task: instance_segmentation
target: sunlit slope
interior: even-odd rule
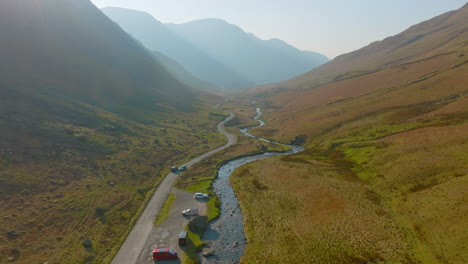
[[[268,129],[282,129],[277,132],[269,131],[276,136],[285,139],[304,133],[315,135],[340,123],[380,109],[439,100],[448,96],[463,93],[466,89],[467,78],[466,69],[468,43],[468,8],[464,7],[457,11],[450,12],[412,27],[403,33],[336,59],[306,74],[281,84],[272,89],[261,87],[251,92],[263,96],[273,95],[267,101],[276,107],[274,113],[270,118]],[[402,40],[397,45],[393,39],[402,39],[419,32],[432,32],[407,45],[401,45],[407,41]],[[322,82],[328,78],[325,85],[316,85]],[[372,52],[375,45],[379,46],[376,52]],[[390,50],[394,55],[386,55]]]
[[[341,57],[309,73],[281,84],[272,89],[267,87],[253,90],[254,98],[247,97],[249,103],[255,100],[264,109],[267,126],[255,129],[252,133],[288,142],[298,136],[305,137],[306,150],[295,155],[258,162],[238,171],[233,181],[245,213],[248,241],[244,263],[253,263],[261,259],[276,262],[284,258],[274,249],[290,247],[296,251],[291,260],[297,262],[330,263],[466,263],[468,259],[466,248],[468,213],[466,187],[468,183],[467,129],[468,113],[468,6],[412,27],[403,33]],[[265,215],[260,208],[275,208],[272,214]]]
[[[467,36],[466,25],[468,20],[466,7],[459,10],[446,13],[413,26],[401,33],[387,38],[381,41],[376,41],[365,47],[356,51],[339,56],[332,61],[307,73],[296,77],[286,82],[272,86],[277,88],[286,87],[290,89],[306,89],[316,87],[322,84],[332,81],[345,79],[367,74],[390,67],[429,58],[435,55],[440,54],[457,51],[465,46],[467,41]]]

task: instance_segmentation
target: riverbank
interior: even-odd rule
[[[210,222],[208,230],[204,234],[202,238],[206,246],[210,251],[214,250],[214,254],[207,257],[199,256],[202,262],[207,264],[237,262],[243,256],[246,243],[244,232],[243,214],[240,208],[235,194],[231,187],[229,177],[235,169],[248,163],[280,155],[286,155],[295,153],[303,149],[297,146],[291,146],[257,137],[248,133],[249,129],[265,125],[263,121],[259,120],[261,114],[260,108],[256,108],[257,115],[253,118],[259,123],[255,126],[240,129],[241,133],[248,137],[273,144],[290,148],[289,151],[266,152],[253,155],[245,155],[226,162],[219,169],[215,180],[212,185],[213,191],[220,201],[219,217]]]
[[[247,115],[252,117],[256,115],[255,108],[240,109],[228,108],[229,111],[236,112],[236,119],[232,121],[234,124],[226,123],[226,129],[231,133],[236,135],[239,139],[238,143],[232,146],[228,149],[220,152],[214,155],[209,159],[200,162],[179,177],[176,187],[180,189],[205,192],[213,194],[213,189],[212,183],[218,176],[218,170],[224,165],[234,160],[244,157],[250,157],[256,155],[263,155],[264,151],[271,152],[276,152],[273,154],[283,153],[291,148],[282,145],[278,145],[246,136],[240,132],[239,127],[251,126],[255,123],[254,119],[244,117]],[[202,248],[203,244],[198,235],[194,234],[196,237],[194,247]],[[217,218],[219,210],[218,207],[214,210],[210,206],[210,210],[215,212]],[[209,211],[210,219],[214,218],[214,213]],[[214,201],[209,200],[215,204],[219,204],[218,200]],[[191,263],[194,259],[183,263]],[[213,200],[218,198],[213,195]]]

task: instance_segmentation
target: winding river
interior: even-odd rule
[[[239,158],[231,161],[222,166],[218,171],[218,176],[213,185],[214,191],[221,201],[220,216],[215,220],[211,222],[208,229],[205,233],[202,239],[211,248],[215,250],[214,256],[206,257],[200,256],[202,263],[238,263],[244,252],[246,244],[243,222],[243,215],[241,211],[235,194],[230,185],[229,177],[234,169],[247,163],[275,156],[292,154],[303,150],[303,148],[298,146],[287,145],[251,135],[248,130],[255,127],[265,126],[265,122],[259,119],[262,113],[259,107],[256,109],[257,115],[253,118],[259,122],[259,124],[251,127],[241,129],[241,132],[246,136],[272,143],[282,145],[289,146],[292,150],[285,152],[268,152],[251,156]]]

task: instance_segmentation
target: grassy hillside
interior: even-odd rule
[[[224,143],[224,138],[218,135],[215,126],[222,118],[204,106],[191,113],[178,112],[162,113],[150,124],[138,123],[88,105],[60,106],[46,111],[37,111],[38,117],[18,116],[14,111],[0,119],[1,130],[0,157],[1,223],[0,232],[5,235],[0,238],[0,263],[6,262],[16,249],[20,251],[18,262],[85,263],[106,263],[118,247],[142,206],[172,164],[178,164]],[[81,244],[87,239],[92,240],[92,248],[86,248]],[[18,236],[9,237],[5,234],[10,231],[16,231]],[[41,106],[35,102],[15,102],[24,105],[31,103]],[[55,111],[61,114],[49,117]]]
[[[89,1],[8,0],[0,2],[0,58],[0,172],[0,242],[0,263],[12,262],[21,263],[108,263],[152,192],[171,165],[181,163],[224,143],[225,139],[216,130],[216,123],[222,119],[221,113],[210,108],[221,99],[204,93],[199,93],[174,78],[138,43],[105,16]]]
[[[337,57],[333,60],[308,72],[293,78],[285,82],[265,86],[259,89],[278,91],[285,89],[293,89],[306,90],[310,88],[316,88],[322,85],[339,80],[343,80],[373,73],[393,66],[402,65],[420,60],[430,59],[433,56],[457,51],[461,47],[466,46],[466,26],[467,20],[465,7],[459,10],[446,13],[434,18],[411,27],[399,34],[387,38],[381,41],[374,42],[363,48]]]
[[[306,151],[287,157],[278,157],[250,164],[238,170],[232,180],[246,216],[246,225],[249,244],[242,262],[249,263],[267,259],[275,263],[285,257],[275,249],[282,248],[291,253],[291,262],[332,263],[467,263],[468,255],[464,244],[468,237],[465,224],[468,220],[467,194],[464,187],[468,182],[467,130],[468,110],[468,72],[466,56],[468,52],[468,8],[464,7],[415,26],[400,34],[341,57],[309,73],[271,88],[263,87],[251,92],[264,111],[267,125],[251,132],[287,142],[300,135],[306,135]],[[273,208],[273,212],[266,214],[262,208]]]

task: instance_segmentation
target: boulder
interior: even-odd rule
[[[189,230],[195,233],[200,234],[204,232],[207,229],[208,225],[208,217],[206,216],[195,216],[188,224]]]
[[[202,253],[202,254],[204,257],[208,257],[214,255],[215,252],[214,249],[210,248],[203,248]]]

